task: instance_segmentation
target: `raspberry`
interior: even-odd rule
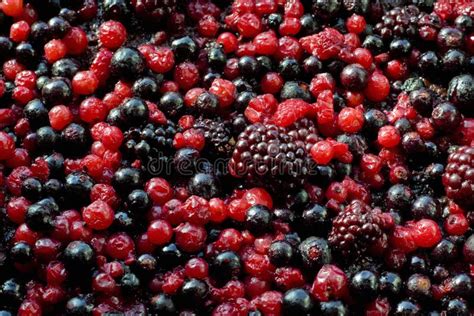
[[[18,73],[15,78],[15,85],[18,86],[25,87],[29,89],[34,89],[36,86],[37,75],[32,71],[26,70]]]
[[[283,102],[279,104],[276,110],[271,119],[272,123],[278,126],[282,127],[286,127],[294,123],[305,116],[309,112],[313,109],[307,102],[299,99],[291,99]]]
[[[326,60],[336,56],[342,48],[344,41],[344,36],[335,29],[331,28],[325,28],[324,30],[316,34],[301,38],[300,43],[304,50],[309,53],[314,55],[322,60]]]
[[[108,21],[101,24],[98,31],[98,37],[103,47],[114,50],[122,46],[126,39],[127,33],[125,28],[121,22],[115,21]]]
[[[354,200],[347,206],[343,212],[339,213],[333,221],[333,226],[328,239],[329,244],[344,255],[363,253],[382,239],[386,238],[388,231],[393,227],[393,220],[390,215],[382,213],[379,209],[372,209],[364,203],[358,200]]]
[[[278,106],[278,102],[276,98],[271,94],[265,94],[256,97],[250,100],[247,107],[244,112],[245,117],[252,123],[263,122],[269,119],[273,114]]]
[[[470,206],[474,205],[474,147],[462,146],[449,155],[447,165],[442,180],[448,197],[452,199],[457,203],[461,205]]]

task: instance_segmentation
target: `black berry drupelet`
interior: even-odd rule
[[[442,179],[446,192],[447,196],[452,199],[457,203],[468,206],[474,205],[474,147],[464,146],[459,148],[449,155],[448,162],[445,172]]]
[[[363,253],[386,237],[386,236],[393,224],[393,220],[389,214],[383,213],[378,209],[372,209],[362,201],[354,200],[347,206],[343,212],[339,213],[333,221],[333,225],[328,240],[332,247],[344,255]]]
[[[248,126],[238,137],[232,157],[229,163],[229,166],[232,174],[238,177],[245,178],[249,181],[255,183],[259,183],[273,189],[280,187],[293,188],[305,178],[309,172],[310,165],[307,159],[310,147],[307,145],[317,141],[316,129],[310,120],[304,119],[287,128],[284,128],[269,124],[263,124],[259,123]]]

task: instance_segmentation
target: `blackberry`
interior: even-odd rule
[[[392,220],[389,215],[384,214],[378,209],[372,209],[362,201],[354,200],[347,206],[343,212],[339,213],[333,221],[333,226],[328,239],[331,246],[343,255],[364,253],[372,246],[382,239],[386,233],[391,228]]]
[[[410,5],[409,6],[399,7],[394,8],[389,11],[381,18],[381,22],[377,23],[374,29],[375,33],[379,34],[383,39],[390,39],[394,37],[413,38],[417,35],[418,31],[418,22],[420,14],[420,10],[416,6]]]
[[[452,199],[457,203],[464,206],[470,206],[474,205],[474,147],[470,146],[464,146],[459,148],[449,155],[448,162],[442,181],[446,191],[447,196]]]
[[[205,137],[206,143],[206,147],[209,151],[211,155],[219,157],[229,157],[231,154],[235,144],[235,140],[232,134],[232,130],[230,121],[219,120],[205,119],[201,118],[195,122],[194,127],[203,131]]]
[[[288,127],[284,128],[275,125],[258,123],[248,126],[238,137],[229,165],[232,174],[237,177],[245,178],[251,183],[257,183],[267,187],[271,190],[276,190],[280,188],[293,189],[304,181],[305,177],[310,173],[311,163],[308,157],[308,153],[311,147],[318,139],[315,126],[309,119],[303,119]]]

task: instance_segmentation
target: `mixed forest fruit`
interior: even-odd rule
[[[468,316],[474,314],[474,1],[462,0],[2,0],[0,10],[0,315],[153,315],[272,316],[285,315]]]

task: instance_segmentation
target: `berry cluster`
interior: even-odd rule
[[[331,315],[426,315],[467,316],[474,315],[474,2],[470,0],[74,0],[2,0],[0,10],[0,315],[30,316],[53,315],[199,315],[225,316]]]

